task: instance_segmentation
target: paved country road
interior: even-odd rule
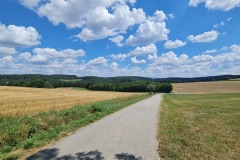
[[[161,95],[158,94],[153,96],[150,98],[134,104],[130,106],[104,118],[77,131],[73,134],[57,142],[52,146],[33,155],[28,158],[28,160],[42,159],[46,160],[47,159],[69,160],[73,159],[84,160],[150,160],[158,160],[160,159],[157,152],[158,145],[156,135],[157,137],[157,130],[158,112],[160,105]]]

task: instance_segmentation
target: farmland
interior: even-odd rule
[[[0,86],[0,117],[9,115],[13,116],[30,115],[36,114],[43,111],[56,110],[69,108],[79,104],[83,104],[97,102],[107,100],[124,97],[135,95],[140,93],[134,93],[112,92],[102,92],[82,90],[73,89],[69,88],[47,89],[30,88],[18,87],[10,87]]]
[[[81,127],[89,124],[129,105],[150,97],[149,94],[136,93],[102,92],[96,92],[85,90],[68,88],[50,89],[22,88],[20,87],[0,87],[0,101],[1,105],[0,130],[0,159],[18,159],[27,155],[30,149],[38,149],[65,136]]]
[[[239,137],[240,129],[240,81],[220,81],[218,82],[188,83],[178,84],[174,84],[174,92],[178,94],[170,94],[165,95],[160,114],[158,138],[159,142],[159,152],[161,159],[238,159],[240,156],[240,135]]]
[[[173,92],[178,93],[182,93],[197,94],[201,94],[218,93],[240,93],[240,81],[236,81],[224,81],[208,82],[204,82],[186,83],[177,83],[173,84]]]

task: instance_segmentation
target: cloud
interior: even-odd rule
[[[99,57],[97,58],[96,58],[92,60],[90,60],[87,64],[87,65],[94,66],[100,66],[107,65],[108,60],[103,57]]]
[[[1,47],[0,48],[0,56],[3,55],[12,55],[17,53],[16,49],[15,48]]]
[[[30,54],[32,53],[26,52],[24,53],[22,53],[18,56],[19,60],[29,61],[32,55]]]
[[[32,9],[39,15],[43,17],[47,17],[49,21],[55,25],[62,23],[66,25],[70,29],[77,28],[81,29],[81,32],[74,36],[84,41],[87,41],[101,39],[111,36],[115,36],[121,33],[125,33],[128,28],[137,24],[142,23],[146,18],[145,13],[140,7],[139,9],[135,8],[130,9],[127,3],[133,4],[137,1],[133,0],[98,0],[100,1],[92,0],[83,0],[79,1],[75,0],[48,0],[50,1],[41,0],[41,2],[38,1],[31,3],[25,0],[21,0],[20,3],[26,7]]]
[[[19,3],[23,5],[25,7],[31,9],[33,9],[38,6],[39,2],[41,2],[41,0],[19,0]]]
[[[126,60],[124,59],[130,56],[127,54],[113,54],[109,56],[114,60],[119,60],[121,61]]]
[[[72,63],[72,61],[67,61],[63,62],[55,60],[50,63],[29,63],[29,61],[18,60],[19,57],[6,56],[0,59],[0,72],[3,74],[7,73],[9,74],[18,72],[19,73],[30,73],[53,74],[75,74],[81,76],[89,75],[98,76],[121,76],[125,75],[137,76],[142,75],[150,77],[188,77],[205,76],[227,74],[240,74],[239,68],[240,62],[240,45],[233,45],[229,47],[230,51],[225,53],[214,55],[209,55],[201,54],[196,56],[190,57],[185,54],[178,55],[171,51],[163,54],[159,56],[156,55],[155,59],[149,64],[143,67],[135,67],[123,66],[115,62],[111,62],[103,57],[98,57],[89,61],[86,63]],[[136,58],[132,57],[133,62],[137,64],[145,64],[144,60],[139,60],[135,57]],[[28,53],[24,53],[25,57],[27,58],[32,55]]]
[[[124,45],[121,43],[124,38],[123,36],[119,35],[118,36],[110,38],[108,39],[113,42],[118,46],[120,47]]]
[[[157,53],[157,48],[155,44],[151,44],[149,45],[140,47],[136,47],[134,50],[129,53],[129,56],[138,56],[152,54]]]
[[[109,36],[114,36],[120,33],[125,33],[127,29],[131,26],[138,24],[144,21],[145,19],[145,14],[142,9],[137,9],[133,8],[132,12],[127,5],[122,5],[117,7],[116,7],[112,14],[111,14],[107,11],[109,10],[103,9],[101,14],[98,10],[95,14],[96,15],[91,15],[91,19],[88,19],[87,23],[86,24],[87,27],[82,30],[76,37],[79,38],[84,41],[92,40],[101,39],[105,38]]]
[[[224,24],[226,23],[222,21],[221,23],[217,24],[216,24],[212,27],[216,28],[222,26],[226,25]]]
[[[240,53],[240,46],[235,44],[229,47],[233,52]]]
[[[223,26],[224,26],[232,20],[232,17],[230,17],[227,19],[226,20],[214,25],[213,27],[216,28]]]
[[[153,63],[149,65],[152,67],[154,66],[165,65],[173,65],[171,66],[177,65],[181,65],[188,62],[189,58],[186,54],[183,54],[179,57],[177,57],[177,56],[174,52],[170,51],[166,53],[164,53],[159,57],[157,57]]]
[[[216,9],[226,11],[228,11],[236,7],[239,7],[240,5],[240,0],[190,0],[189,3],[190,6],[195,6],[195,7],[200,3],[205,3],[205,7],[209,9],[215,10]]]
[[[54,62],[58,62],[65,63],[66,61],[70,62],[69,61],[77,63],[76,58],[81,57],[85,55],[85,51],[81,49],[77,50],[69,49],[58,51],[56,49],[50,48],[35,48],[34,50],[33,48],[32,54],[28,52],[23,53],[19,54],[18,58],[21,60],[32,63],[41,65],[44,64],[48,63],[49,64]]]
[[[37,48],[33,49],[33,51],[34,54],[45,55],[47,57],[61,58],[76,57],[80,57],[85,56],[85,51],[81,49],[77,50],[69,49],[65,49],[61,51],[57,51],[56,49],[50,48]]]
[[[232,20],[234,18],[230,17],[227,19],[228,22]]]
[[[152,17],[148,17],[147,20],[140,24],[137,30],[135,35],[130,35],[126,41],[125,43],[128,45],[133,46],[142,45],[146,45],[151,43],[155,43],[159,41],[167,40],[168,38],[168,33],[170,32],[166,27],[166,23],[163,21],[166,20],[166,16],[164,12],[163,11],[159,11],[157,10]]]
[[[119,68],[119,64],[115,62],[112,62],[110,65],[110,69],[114,70],[118,70]]]
[[[196,35],[197,36],[192,35],[188,36],[188,37],[187,39],[192,42],[195,43],[206,43],[211,42],[217,39],[219,34],[220,33],[214,30],[206,32],[202,33],[204,34]]]
[[[207,50],[204,52],[203,53],[203,54],[207,54],[216,53],[218,51],[214,49],[212,50]]]
[[[168,49],[177,48],[185,46],[187,43],[185,42],[181,42],[183,41],[176,39],[178,40],[173,41],[169,40],[164,43],[164,47]]]
[[[152,53],[154,54],[149,54],[148,56],[148,60],[152,61],[156,61],[158,58],[157,53]]]
[[[2,58],[3,62],[6,62],[4,63],[9,62],[15,61],[14,60],[14,58],[12,56],[8,55],[9,56],[6,56]]]
[[[144,60],[137,60],[137,58],[136,57],[132,57],[131,60],[132,63],[137,64],[145,64],[147,62]]]
[[[149,66],[145,72],[148,73],[155,73],[155,75],[161,75],[165,77],[171,77],[176,76],[181,77],[185,77],[208,76],[212,75],[231,74],[238,74],[240,73],[238,67],[240,64],[240,53],[238,49],[240,49],[240,46],[234,45],[229,48],[232,48],[232,51],[227,53],[219,54],[215,56],[210,55],[202,54],[196,56],[190,57],[185,54],[180,55],[178,56],[173,52],[168,52],[163,54],[155,59],[155,61],[151,64]]]
[[[7,47],[14,47],[12,48],[19,47],[27,47],[36,46],[40,44],[40,41],[41,37],[38,33],[35,28],[31,27],[27,27],[11,25],[7,26],[1,23],[0,24],[0,46]]]
[[[109,56],[114,60],[120,60],[120,61],[124,60],[129,57],[134,56],[141,56],[152,55],[156,53],[157,53],[157,48],[155,44],[151,44],[149,45],[140,47],[136,47],[135,49],[130,52],[126,54],[113,54]]]
[[[174,19],[175,17],[176,16],[172,13],[170,14],[168,14],[168,16],[170,19]]]

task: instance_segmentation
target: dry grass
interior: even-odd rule
[[[240,91],[240,81],[218,81],[214,82],[204,82],[186,83],[179,83],[173,84],[173,92],[178,93],[183,93],[198,94],[202,94],[219,93],[239,93]]]
[[[240,93],[226,93],[224,94],[193,94],[195,95],[187,94],[169,94],[165,95],[160,115],[158,141],[159,139],[159,153],[162,159],[176,159],[197,160],[201,159],[232,160],[239,159],[240,155],[240,103]]]
[[[76,90],[68,88],[52,89],[42,89],[32,88],[16,87],[12,87],[0,86],[0,117],[9,115],[13,116],[30,115],[34,115],[40,112],[45,111],[68,108],[72,107],[78,104],[83,104],[96,102],[123,97],[130,96],[138,93],[109,92],[88,91],[80,90]]]

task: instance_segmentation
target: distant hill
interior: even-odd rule
[[[154,80],[159,81],[166,81],[174,83],[179,83],[194,82],[199,82],[214,81],[220,81],[224,80],[237,79],[240,77],[240,75],[221,75],[217,76],[213,76],[203,77],[185,78],[178,77],[166,78],[158,78]]]
[[[235,79],[240,78],[240,75],[221,75],[217,76],[200,77],[186,78],[179,77],[161,78],[150,78],[146,77],[130,76],[109,77],[104,77],[106,78],[100,77],[89,76],[83,77],[79,77],[83,80],[91,82],[97,81],[98,82],[127,82],[142,81],[146,81],[163,82],[180,83],[193,82],[197,82],[214,81],[219,81],[224,80]]]

